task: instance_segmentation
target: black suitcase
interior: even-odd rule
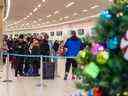
[[[43,66],[43,79],[52,80],[54,79],[55,67],[55,63],[53,62],[46,62],[48,63],[44,63]]]

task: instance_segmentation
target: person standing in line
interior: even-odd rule
[[[32,74],[29,75],[35,76],[39,76],[40,60],[40,58],[38,57],[32,57],[32,66],[33,70]],[[33,41],[31,45],[31,55],[40,55],[40,45],[38,40],[37,39],[33,39]]]
[[[49,38],[47,34],[44,34],[44,38],[40,41],[40,45],[41,55],[44,55],[49,56],[50,54],[50,48],[48,38]]]
[[[64,56],[65,52],[64,43],[64,41],[60,41],[59,45],[58,52],[57,52],[59,56]]]
[[[59,43],[56,39],[53,45],[53,48],[55,52],[56,54],[57,52],[59,47]]]
[[[26,57],[25,60],[24,73],[26,75],[30,67],[31,62],[30,61],[31,58],[30,57]],[[25,50],[26,48],[25,53],[26,55],[30,55],[30,50],[29,50],[31,42],[30,44],[30,37],[26,37],[25,39],[26,43]]]
[[[55,40],[55,41],[52,48],[53,50],[53,56],[57,56],[58,54],[59,45],[59,41]],[[58,63],[58,58],[53,58],[53,62],[55,62],[55,76],[59,77],[58,73],[57,69],[58,71],[57,65],[58,67],[57,63],[58,65],[57,61]]]
[[[3,47],[4,48],[0,49],[1,52],[2,49],[3,52],[7,52],[8,50],[8,44],[7,46],[8,37],[4,37],[3,42]],[[6,55],[3,54],[1,58],[2,59],[2,63],[4,63],[5,65],[6,61]]]
[[[15,47],[14,42],[14,41],[12,37],[9,37],[8,41],[7,39],[8,52],[9,54],[13,54],[14,50],[14,45]],[[9,56],[9,60],[11,63],[11,68],[14,68],[13,59],[14,56]]]
[[[24,40],[24,36],[22,35],[20,35],[17,42],[16,41],[15,52],[17,54],[24,55],[25,53],[25,52],[26,48],[25,50],[26,42]],[[22,76],[24,75],[23,71],[24,59],[26,57],[16,56],[16,64],[14,65],[15,67],[15,75],[17,78],[18,73],[21,77]]]
[[[43,40],[40,41],[40,47],[41,53],[40,51],[41,55],[48,56],[50,55],[50,48],[48,40],[48,35],[46,34],[44,34],[44,36]],[[48,78],[47,74],[48,70],[47,66],[50,61],[50,59],[46,57],[43,57],[43,77],[44,79],[48,79],[47,76]]]
[[[68,41],[66,41],[64,46],[66,50],[65,56],[66,55],[68,57],[74,57],[78,55],[79,51],[83,49],[83,46],[81,41],[77,36],[75,31],[71,31],[71,37],[66,40]],[[65,75],[64,80],[67,80],[67,76],[68,77],[71,65],[72,65],[72,80],[76,79],[75,78],[75,70],[77,67],[77,61],[76,63],[75,59],[71,58],[69,58],[66,60]]]

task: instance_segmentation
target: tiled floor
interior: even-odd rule
[[[1,82],[6,79],[7,78],[5,78],[7,74],[6,73],[6,66],[3,67],[2,65],[0,68],[1,68],[0,71],[0,78],[1,76],[0,83],[0,96],[69,96],[69,92],[70,93],[77,89],[75,89],[75,85],[73,81],[65,81],[62,79],[64,71],[64,61],[60,61],[59,64],[59,71],[58,69],[59,74],[61,77],[62,78],[57,78],[54,80],[47,81],[43,81],[43,85],[45,86],[41,87],[39,86],[40,84],[40,78],[38,77],[39,78],[35,77],[37,78],[29,77],[22,77],[16,78],[13,76],[13,72],[10,68],[9,72],[10,78],[8,78],[12,80],[13,81],[9,83]]]

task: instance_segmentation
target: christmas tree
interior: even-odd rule
[[[94,95],[97,93],[93,92],[95,94],[92,96],[128,96],[127,91],[128,93],[128,0],[115,0],[113,4],[109,6],[109,8],[105,10],[102,11],[98,19],[98,21],[94,29],[96,34],[96,40],[92,40],[95,41],[90,43],[92,44],[88,44],[88,47],[79,53],[79,54],[76,59],[77,61],[80,65],[78,69],[76,71],[77,76],[81,76],[83,77],[83,81],[80,87],[84,89],[88,90],[92,89],[99,90],[100,95]]]

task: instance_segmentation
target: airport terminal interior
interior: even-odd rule
[[[128,0],[0,0],[0,96],[128,96]]]

